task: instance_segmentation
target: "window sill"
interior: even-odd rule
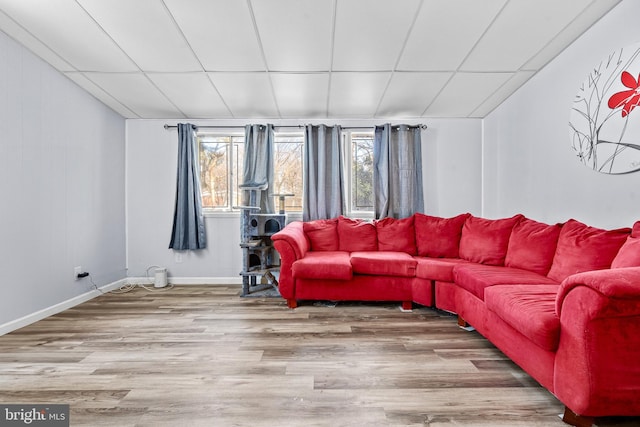
[[[202,215],[206,218],[239,218],[240,216],[240,212],[238,211],[222,211],[208,210],[204,210]]]
[[[211,210],[204,210],[203,215],[206,218],[239,218],[241,214],[241,211],[231,210],[226,211],[220,210],[221,211]],[[296,221],[302,221],[302,212],[286,212],[287,222]]]

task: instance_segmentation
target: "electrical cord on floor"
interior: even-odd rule
[[[116,290],[109,291],[111,293],[116,294],[120,294],[130,292],[139,287],[140,287],[150,292],[161,292],[169,290],[175,286],[173,284],[169,284],[165,286],[160,288],[150,287],[142,283],[134,284],[130,283],[126,283]],[[146,276],[149,281],[152,282],[149,272],[152,268],[160,268],[160,266],[153,265],[146,268]]]
[[[93,288],[101,294],[106,294],[100,289],[99,289],[95,282],[94,282],[90,273],[88,273],[87,277],[88,277],[91,284]]]

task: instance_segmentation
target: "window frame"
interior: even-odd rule
[[[244,140],[245,136],[244,131],[239,131],[236,129],[222,129],[197,131],[196,135],[198,143],[198,162],[200,179],[202,179],[202,172],[200,169],[201,164],[202,144],[207,142],[202,141],[203,137],[224,138],[229,138],[229,141],[224,143],[228,144],[226,164],[227,170],[227,194],[228,204],[224,207],[205,207],[203,204],[203,216],[220,216],[232,214],[235,216],[241,211],[238,209],[234,209],[234,190],[235,182],[239,177],[240,171],[234,171],[234,165],[237,155],[234,144],[245,144]],[[234,141],[234,138],[242,138],[241,142]],[[201,191],[202,193],[202,183],[200,183]]]
[[[373,142],[375,135],[375,129],[371,127],[364,127],[362,128],[357,128],[343,129],[342,132],[343,168],[345,192],[345,207],[346,211],[345,216],[356,218],[373,219],[375,215],[373,206],[368,210],[354,208],[352,201],[354,188],[353,163],[353,151],[352,147],[354,135],[363,134],[370,134]]]
[[[202,181],[202,171],[200,170],[202,149],[203,140],[207,137],[220,138],[229,138],[227,152],[227,197],[229,201],[228,205],[224,207],[205,207],[203,204],[203,215],[206,217],[236,217],[240,215],[241,210],[237,208],[236,200],[234,200],[236,181],[240,179],[242,165],[239,164],[236,171],[233,166],[236,161],[237,154],[234,148],[234,144],[245,144],[245,135],[244,130],[240,130],[233,128],[218,128],[213,130],[209,129],[197,130],[196,135],[198,146],[198,171],[200,179]],[[278,134],[289,136],[299,136],[301,148],[300,153],[300,163],[303,170],[305,145],[304,142],[304,131],[280,131],[276,128],[274,131],[274,150],[276,144],[293,142],[276,142],[279,136]],[[293,220],[302,218],[302,206],[299,211],[286,211],[288,217]],[[279,207],[278,200],[274,200],[276,211]],[[234,141],[234,138],[240,138],[242,141]],[[203,188],[201,181],[200,186],[201,192]],[[301,181],[301,189],[303,184]]]

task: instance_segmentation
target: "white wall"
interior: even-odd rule
[[[469,212],[475,215],[481,215],[481,191],[482,121],[478,119],[424,119],[429,127],[422,135],[423,145],[423,168],[425,197],[425,210],[427,214],[445,217],[451,217],[465,212]]]
[[[80,266],[89,271],[98,287],[126,277],[125,262],[124,157],[125,123],[123,119],[13,40],[0,31],[0,271],[2,279],[0,286],[0,325],[10,322],[84,294],[92,288],[88,279],[74,280],[73,266]]]
[[[146,276],[146,270],[155,265],[166,267],[175,282],[186,281],[211,283],[211,277],[227,283],[231,279],[240,280],[241,258],[239,231],[239,216],[231,214],[206,218],[208,248],[204,250],[175,252],[168,249],[174,209],[177,153],[177,133],[175,129],[165,130],[163,124],[176,124],[176,120],[127,120],[127,197],[128,275],[132,277]],[[424,119],[429,128],[423,132],[423,168],[425,184],[425,200],[426,212],[433,215],[452,216],[462,212],[480,213],[481,141],[481,121],[469,119]],[[190,121],[200,125],[235,126],[247,124],[247,120],[224,121],[208,120]],[[314,122],[350,126],[373,126],[381,121],[340,121],[327,120]],[[276,125],[296,125],[301,123],[281,120],[252,120],[257,123],[272,123]],[[414,120],[404,122],[412,124],[418,123]],[[179,263],[176,258],[177,253],[181,258]],[[397,124],[403,120],[393,120]]]
[[[550,222],[564,221],[572,217],[592,225],[606,228],[628,226],[640,218],[640,173],[617,176],[602,174],[592,171],[579,162],[571,146],[568,126],[572,102],[580,86],[592,69],[606,56],[615,50],[640,41],[640,26],[636,23],[640,12],[640,1],[624,0],[535,76],[523,87],[487,117],[484,122],[483,147],[483,214],[490,217],[504,217],[520,212],[534,219]]]

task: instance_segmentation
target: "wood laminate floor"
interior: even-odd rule
[[[397,304],[339,304],[335,307],[309,303],[291,311],[280,298],[240,298],[238,286],[185,286],[153,293],[140,288],[126,294],[107,294],[0,338],[0,403],[70,403],[72,426],[476,426],[481,427],[508,426],[566,426],[558,417],[564,406],[478,334],[458,329],[455,317],[426,308],[416,308],[411,312],[401,312]],[[637,426],[637,419],[617,419],[600,425]]]

